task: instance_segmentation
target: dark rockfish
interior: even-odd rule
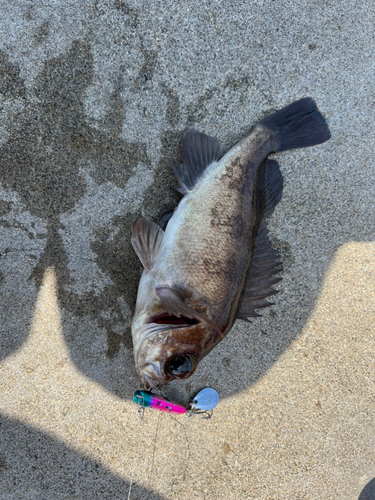
[[[170,219],[164,232],[158,225],[139,217],[134,224],[132,244],[144,267],[139,286],[136,308],[132,326],[135,361],[141,384],[147,389],[164,385],[174,378],[188,378],[194,371],[197,364],[228,332],[237,318],[244,319],[258,316],[255,310],[272,305],[265,299],[277,292],[271,287],[282,278],[274,277],[280,270],[279,254],[270,246],[265,219],[271,215],[282,194],[282,178],[276,161],[266,159],[270,153],[319,144],[331,138],[328,126],[311,98],[306,98],[295,102],[258,123],[242,140],[220,159],[222,149],[216,140],[193,129],[189,130],[183,138],[183,165],[174,165],[174,170],[184,196]]]

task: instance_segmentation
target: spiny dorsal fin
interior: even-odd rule
[[[148,271],[152,268],[161,247],[164,235],[164,231],[156,224],[146,220],[141,216],[133,223],[133,232],[131,242],[133,247],[145,269]]]
[[[271,286],[281,281],[281,277],[275,277],[282,269],[282,265],[279,253],[271,247],[268,238],[268,231],[264,220],[260,227],[256,241],[256,245],[253,262],[247,274],[244,288],[242,294],[240,307],[237,313],[237,318],[242,319],[260,316],[254,310],[274,305],[265,299],[277,293]]]
[[[170,287],[166,286],[158,286],[156,290],[160,298],[162,305],[164,309],[167,313],[175,316],[180,317],[181,315],[191,319],[195,319],[204,323],[205,323],[219,333],[223,338],[223,335],[214,323],[203,313],[197,311],[193,309],[186,304],[184,300],[185,298],[182,293]]]
[[[192,128],[187,131],[182,140],[183,160],[183,164],[173,164],[172,167],[181,187],[180,192],[186,193],[193,188],[207,167],[218,160],[221,154],[221,146],[217,140],[205,134],[200,132]]]

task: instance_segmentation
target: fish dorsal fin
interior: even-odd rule
[[[219,160],[221,153],[221,148],[220,144],[216,139],[198,131],[192,128],[187,131],[182,140],[183,160],[183,164],[173,164],[173,169],[181,187],[180,191],[185,193],[192,189],[200,178],[207,167]]]
[[[271,215],[281,198],[282,194],[283,180],[280,172],[278,163],[273,160],[266,160],[259,168],[258,186],[259,204],[258,208],[260,215],[262,221],[259,228],[255,244],[254,256],[253,261],[247,273],[244,286],[240,300],[240,306],[237,313],[237,317],[241,319],[260,316],[254,310],[266,307],[273,305],[265,299],[277,293],[271,286],[281,281],[281,277],[275,277],[282,269],[279,253],[271,246],[268,237],[268,232],[265,219]]]
[[[163,307],[166,312],[177,317],[184,316],[191,319],[195,319],[198,321],[205,323],[216,331],[222,336],[222,334],[215,324],[203,313],[197,311],[188,306],[185,302],[185,297],[182,291],[178,291],[168,286],[158,286],[156,290],[160,298]]]
[[[268,238],[268,232],[265,221],[263,221],[258,232],[253,262],[247,273],[245,284],[242,294],[240,307],[237,313],[237,318],[242,319],[260,316],[254,310],[274,305],[265,299],[277,293],[271,286],[281,281],[281,277],[275,277],[282,269],[282,265],[279,254],[271,245]]]
[[[151,270],[161,247],[164,235],[164,231],[156,224],[146,220],[141,216],[133,223],[133,232],[131,240],[132,245],[142,264],[147,271]]]

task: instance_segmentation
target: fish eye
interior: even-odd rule
[[[165,364],[165,373],[173,378],[185,379],[192,375],[196,368],[197,364],[197,360],[195,356],[191,355],[178,355],[167,360]]]

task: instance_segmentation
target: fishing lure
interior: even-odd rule
[[[186,408],[163,397],[145,390],[137,390],[134,394],[133,400],[142,408],[149,407],[160,411],[165,412],[176,414],[182,414],[186,413],[187,409]]]
[[[145,390],[137,390],[134,394],[133,401],[139,406],[138,410],[142,419],[144,413],[144,409],[148,407],[164,412],[175,414],[186,414],[187,416],[196,415],[200,415],[204,418],[210,418],[212,414],[212,410],[216,407],[219,401],[219,395],[213,388],[205,388],[198,393],[189,403],[187,408],[177,403],[173,402],[162,396]]]

